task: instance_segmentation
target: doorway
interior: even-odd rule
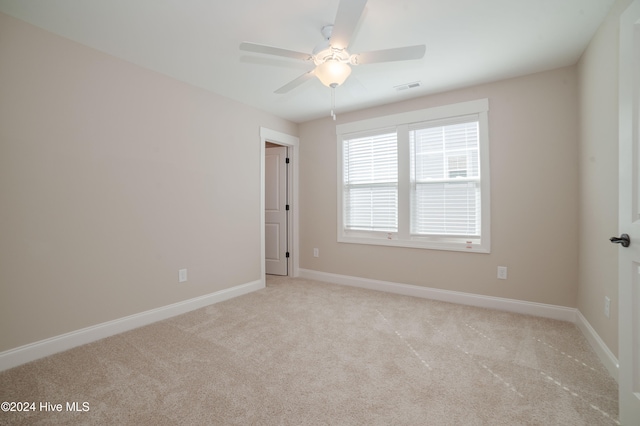
[[[299,251],[298,232],[299,215],[298,206],[298,153],[299,141],[297,137],[265,128],[260,128],[260,134],[261,194],[261,277],[264,285],[266,285],[267,264],[266,233],[267,216],[266,211],[266,199],[267,149],[282,147],[286,148],[289,160],[288,169],[288,176],[286,190],[289,208],[285,227],[286,231],[286,250],[289,254],[287,261],[286,275],[294,277],[298,276],[299,264],[298,255]],[[268,231],[273,234],[274,226]],[[272,252],[268,257],[273,257]]]
[[[288,195],[288,168],[289,162],[288,147],[266,142],[265,151],[265,267],[267,275],[279,275],[284,276],[288,275],[288,261],[290,254],[288,247],[288,215],[290,210]]]

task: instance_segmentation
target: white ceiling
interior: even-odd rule
[[[322,41],[321,27],[333,23],[340,0],[0,0],[0,11],[117,57],[297,122],[328,116],[331,105],[331,91],[314,79],[284,95],[273,94],[275,90],[314,67],[311,63],[239,51],[239,43],[248,41],[309,53]],[[336,113],[382,104],[442,91],[575,64],[615,0],[369,0],[349,49],[353,53],[419,44],[426,44],[426,56],[421,60],[355,66],[351,75],[344,85],[336,89]],[[393,87],[420,80],[421,87],[399,92]]]

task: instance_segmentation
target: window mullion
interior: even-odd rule
[[[410,154],[409,131],[409,126],[405,124],[397,126],[398,150],[398,238],[402,240],[406,240],[410,239],[410,172]]]

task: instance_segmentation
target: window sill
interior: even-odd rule
[[[456,241],[456,239],[451,239],[447,241],[439,241],[415,239],[407,240],[398,239],[393,236],[390,238],[381,236],[377,237],[369,236],[365,237],[361,236],[347,236],[343,235],[338,237],[338,243],[373,245],[377,245],[393,247],[414,248],[432,250],[451,251],[475,253],[482,253],[486,254],[490,253],[490,248],[486,242],[482,243],[477,239],[471,242],[470,244],[465,241]]]

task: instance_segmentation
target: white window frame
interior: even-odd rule
[[[341,243],[365,244],[482,253],[490,253],[490,184],[488,120],[489,102],[487,98],[471,101],[396,114],[354,122],[336,125],[337,141],[338,176],[337,181],[337,241]],[[480,237],[471,238],[450,236],[424,236],[418,237],[410,235],[410,188],[409,169],[410,165],[408,129],[411,124],[447,119],[467,115],[478,115],[479,128],[481,214]],[[394,233],[384,232],[344,230],[343,195],[343,141],[359,134],[396,127],[398,134],[398,165],[399,169],[398,196],[398,231]]]

